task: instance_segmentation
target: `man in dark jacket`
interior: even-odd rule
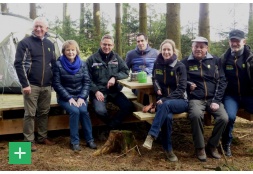
[[[37,148],[34,142],[34,120],[37,111],[38,142],[39,143],[50,145],[55,144],[47,139],[47,134],[48,114],[50,109],[51,95],[52,69],[52,67],[56,60],[55,55],[55,49],[53,43],[47,39],[48,35],[48,23],[46,19],[42,17],[39,17],[34,20],[33,25],[33,30],[32,35],[22,40],[18,43],[15,59],[14,65],[20,82],[22,86],[22,91],[24,99],[24,106],[25,112],[24,117],[23,128],[24,140],[32,143],[31,150],[36,152]]]
[[[226,128],[223,134],[222,139],[222,143],[224,151],[226,156],[232,156],[230,147],[232,140],[232,133],[237,112],[240,107],[245,108],[246,111],[253,113],[253,87],[252,83],[253,79],[253,54],[248,45],[246,45],[245,35],[243,31],[239,30],[232,30],[229,34],[229,45],[230,47],[221,57],[225,74],[228,84],[225,92],[224,99],[224,106],[228,114],[229,120]]]
[[[111,129],[119,128],[118,127],[126,116],[130,114],[133,110],[133,106],[132,102],[128,100],[128,99],[121,91],[122,87],[117,82],[117,80],[128,78],[129,70],[126,64],[118,54],[112,51],[114,44],[114,40],[112,36],[108,35],[104,35],[101,40],[100,45],[100,49],[94,54],[89,57],[86,62],[88,66],[89,71],[91,78],[91,86],[89,98],[92,103],[95,109],[97,116]],[[119,107],[119,111],[115,115],[111,117],[108,113],[106,107],[106,102],[111,102]]]
[[[193,139],[197,158],[201,161],[206,161],[206,152],[210,154],[214,158],[221,158],[220,154],[218,153],[217,149],[220,139],[228,121],[228,117],[223,105],[221,102],[226,86],[225,76],[222,67],[220,59],[208,53],[208,40],[203,37],[196,37],[192,42],[192,54],[181,62],[184,63],[186,67],[188,77],[187,78],[189,90],[188,89],[189,105],[189,117],[191,124]],[[212,134],[208,141],[205,152],[205,145],[203,133],[204,131],[203,126],[204,114],[205,110],[215,117],[215,124],[213,129]]]

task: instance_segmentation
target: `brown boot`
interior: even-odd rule
[[[44,138],[42,141],[38,141],[39,144],[43,144],[51,146],[56,144],[54,143],[56,142],[51,141],[47,138]]]
[[[213,158],[220,159],[221,157],[221,156],[218,151],[217,148],[209,144],[207,144],[206,148],[206,152],[212,156]]]
[[[33,152],[37,151],[37,147],[34,142],[31,142],[31,151]]]

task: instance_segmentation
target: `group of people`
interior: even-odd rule
[[[54,45],[47,38],[48,23],[44,17],[39,17],[34,20],[32,35],[20,41],[18,45],[14,64],[22,89],[25,110],[23,127],[24,141],[31,141],[31,150],[36,152],[37,148],[35,141],[34,130],[35,115],[38,129],[37,142],[49,145],[56,144],[47,138],[47,125],[51,96],[51,86],[56,91],[58,104],[67,111],[69,115],[70,137],[70,148],[75,151],[80,151],[79,126],[80,121],[83,130],[84,138],[89,148],[94,149],[98,148],[92,135],[92,125],[87,108],[88,104],[88,97],[94,108],[96,114],[107,126],[110,130],[119,128],[123,120],[134,111],[133,103],[121,92],[122,87],[118,84],[117,80],[128,78],[130,70],[134,72],[144,71],[152,77],[155,93],[157,97],[157,109],[156,114],[143,146],[148,149],[152,149],[152,144],[161,132],[163,148],[169,161],[178,161],[177,157],[173,152],[171,138],[173,115],[177,113],[188,112],[191,124],[193,140],[197,158],[201,161],[206,161],[206,153],[217,159],[221,157],[217,149],[221,138],[226,156],[232,156],[231,149],[232,133],[237,111],[242,106],[252,114],[253,96],[253,77],[253,55],[246,43],[244,32],[235,29],[229,33],[229,48],[226,53],[219,58],[208,53],[208,40],[202,36],[192,40],[192,54],[180,61],[178,57],[179,53],[173,40],[167,39],[162,42],[159,51],[148,46],[148,39],[146,35],[141,33],[136,36],[137,45],[135,49],[128,52],[125,61],[114,51],[114,38],[107,34],[102,37],[98,51],[90,56],[85,62],[79,56],[80,51],[77,42],[73,40],[66,40],[62,47],[62,54],[59,58],[55,57]],[[209,112],[216,119],[212,134],[205,147],[203,132],[204,111]],[[105,105],[109,101],[120,108],[114,116],[109,115]],[[139,91],[132,91],[136,94]]]

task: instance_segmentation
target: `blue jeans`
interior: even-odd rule
[[[228,96],[224,96],[223,103],[224,101],[224,106],[229,118],[229,120],[225,130],[222,137],[222,144],[225,145],[230,145],[232,141],[233,138],[232,133],[234,126],[234,125],[236,118],[237,112],[239,108],[240,107],[244,108],[247,111],[251,113],[253,113],[253,96],[241,96],[243,97],[236,96],[232,96],[226,95]]]
[[[113,97],[108,95],[105,99],[105,101],[103,102],[97,100],[95,96],[91,96],[91,98],[95,112],[100,119],[110,128],[108,129],[115,129],[119,128],[120,125],[126,116],[131,115],[129,114],[133,112],[133,103],[121,92],[120,92],[115,96]],[[114,116],[110,116],[107,111],[106,106],[106,104],[107,102],[111,102],[115,105],[119,107],[119,110]]]
[[[153,136],[153,137],[157,138],[161,128],[162,138],[162,142],[164,150],[169,151],[173,150],[172,149],[171,135],[172,129],[173,114],[177,114],[179,113],[186,112],[188,109],[188,103],[186,100],[182,99],[170,99],[172,100],[167,100],[162,104],[157,105],[157,111],[154,119],[148,134]]]
[[[79,144],[80,139],[79,138],[79,121],[80,121],[84,135],[84,137],[87,143],[93,141],[94,141],[92,134],[92,126],[88,111],[87,110],[87,105],[88,105],[87,101],[85,101],[86,105],[83,105],[80,107],[79,108],[73,105],[70,105],[68,101],[65,101],[58,99],[58,102],[60,106],[66,110],[69,114],[69,120],[70,134],[71,144]]]

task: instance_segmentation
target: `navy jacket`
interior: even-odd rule
[[[52,67],[54,64],[56,60],[55,53],[55,49],[54,45],[51,41],[47,39],[47,34],[46,32],[45,38],[42,40],[34,35],[28,36],[30,37],[25,38],[19,42],[17,48],[16,52],[14,65],[20,82],[23,88],[30,86],[28,85],[33,85],[41,87],[50,86],[52,81]]]
[[[79,70],[76,74],[72,75],[67,72],[62,66],[62,65],[59,59],[57,61],[53,69],[54,76],[53,77],[53,87],[57,94],[57,97],[61,99],[62,100],[67,101],[72,98],[76,100],[79,98],[81,98],[85,100],[88,98],[90,87],[91,82],[87,66],[85,62],[82,62],[82,64]]]
[[[221,60],[221,59],[212,55],[208,53],[207,53],[206,57],[200,61],[196,59],[191,55],[182,60],[182,63],[184,63],[186,67],[187,73],[187,80],[189,84],[192,82],[196,84],[198,86],[194,89],[196,90],[190,91],[188,89],[188,99],[206,100],[210,101],[214,103],[220,104],[221,101],[223,97],[226,87],[226,80],[224,72],[222,67]]]
[[[231,49],[229,48],[221,57],[225,74],[228,84],[225,93],[226,95],[239,96],[253,96],[253,88],[252,90],[253,84],[253,54],[250,49],[251,48],[247,45],[244,46],[243,54],[239,57],[231,55]]]
[[[158,90],[161,90],[162,94],[162,96],[157,95],[157,100],[161,99],[164,103],[165,100],[172,99],[187,99],[186,91],[187,83],[187,75],[185,67],[185,65],[177,60],[170,64],[166,63],[163,58],[161,54],[159,54],[156,61],[155,61],[153,70],[152,75],[153,73],[152,79],[154,87],[154,88],[156,95]]]

